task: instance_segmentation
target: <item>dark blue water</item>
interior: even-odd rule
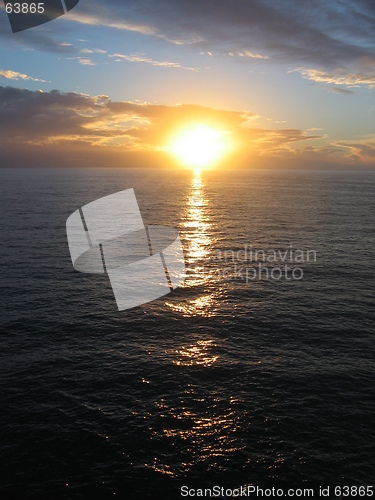
[[[0,449],[0,498],[126,498],[133,499],[181,498],[179,489],[183,484],[205,487],[216,484],[225,486],[286,484],[296,487],[306,484],[374,485],[375,417],[375,306],[375,175],[371,173],[314,172],[245,172],[122,170],[0,170],[1,222]],[[145,224],[178,226],[189,270],[185,285],[167,296],[135,309],[118,312],[107,277],[80,273],[72,268],[64,227],[68,216],[84,204],[111,193],[133,186]],[[243,249],[246,244],[255,249],[299,249],[316,251],[316,261],[300,263],[304,279],[247,281],[233,275],[233,262],[217,258]],[[231,268],[223,276],[222,267]]]

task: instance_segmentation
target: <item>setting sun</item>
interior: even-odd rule
[[[226,150],[226,145],[223,131],[216,130],[206,126],[199,125],[184,131],[175,138],[169,149],[178,159],[186,165],[194,167],[203,167],[208,166],[219,160]]]

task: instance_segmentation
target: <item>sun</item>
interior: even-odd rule
[[[174,138],[168,150],[173,154],[185,165],[197,168],[210,166],[222,158],[226,150],[226,142],[223,131],[213,129],[207,126],[200,125],[196,125],[186,129]]]

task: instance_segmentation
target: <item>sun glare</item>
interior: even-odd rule
[[[224,133],[221,131],[204,126],[199,125],[184,131],[175,138],[169,149],[181,162],[188,166],[197,167],[205,167],[213,164],[221,158],[225,152],[226,147]]]

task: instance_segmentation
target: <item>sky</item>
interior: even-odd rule
[[[0,166],[18,167],[39,166],[77,167],[178,166],[178,161],[170,153],[170,146],[177,134],[193,126],[202,125],[220,131],[230,145],[218,168],[375,169],[375,2],[371,0],[302,1],[297,0],[133,0],[80,0],[79,4],[67,14],[41,26],[13,34],[2,3],[0,9]]]

